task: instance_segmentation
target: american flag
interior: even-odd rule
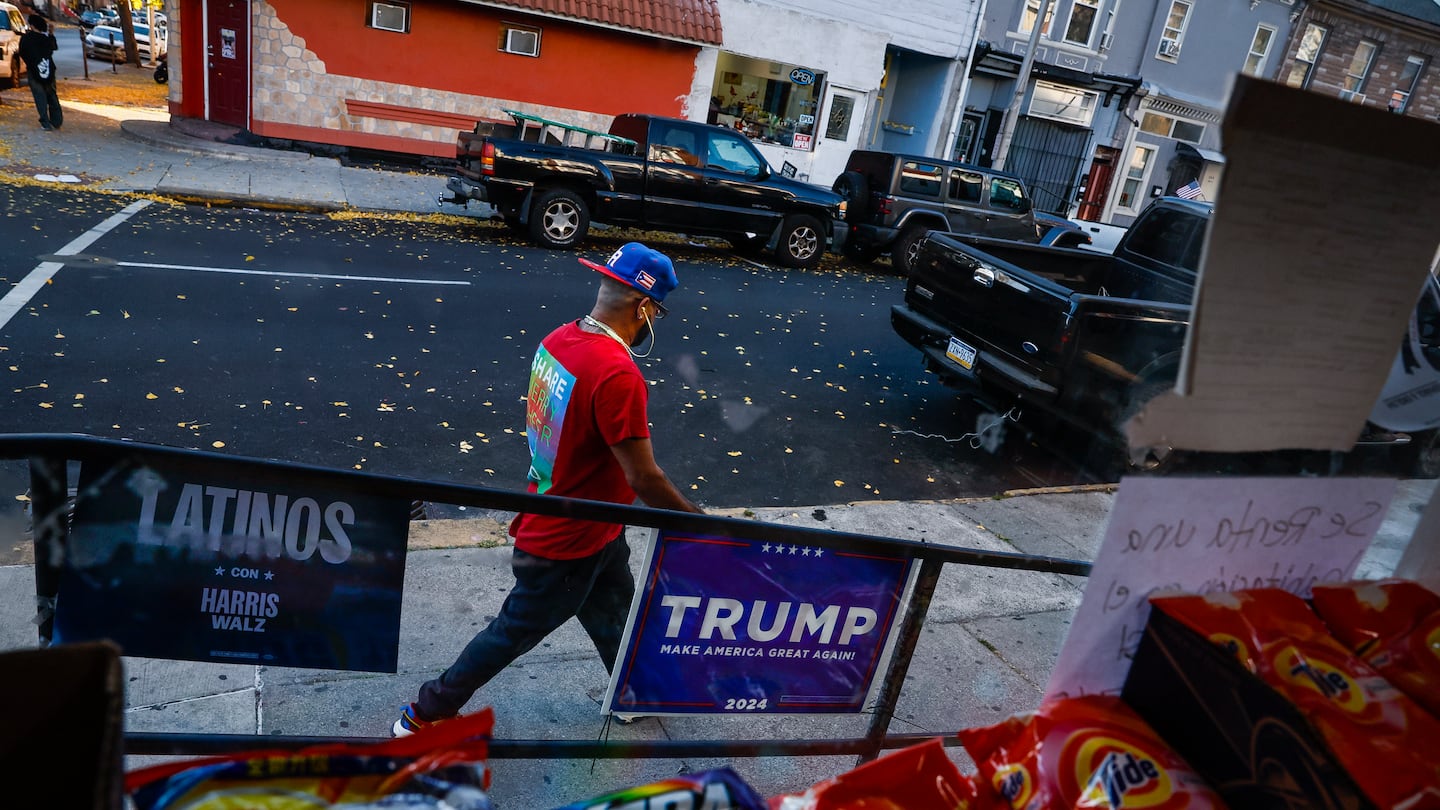
[[[1201,198],[1201,187],[1198,178],[1175,190],[1175,195],[1183,199],[1191,200]]]

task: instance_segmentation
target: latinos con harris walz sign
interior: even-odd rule
[[[607,704],[610,711],[655,714],[752,713],[845,713],[862,711],[899,609],[912,565],[907,557],[734,538],[691,536],[656,531],[647,555],[644,586],[636,595]]]
[[[171,659],[395,673],[409,512],[409,502],[291,483],[271,472],[246,477],[242,464],[167,461],[139,468],[82,465],[73,524],[56,604],[56,642],[108,638],[118,643],[126,655]]]

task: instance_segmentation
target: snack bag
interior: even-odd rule
[[[812,787],[802,796],[789,796],[770,800],[773,810],[979,810],[974,783],[962,774],[946,754],[941,739],[936,739],[893,752]]]
[[[1336,585],[1316,586],[1312,592],[1312,605],[1333,636],[1433,716],[1440,717],[1440,596],[1414,582],[1399,579]]]
[[[980,776],[1014,810],[1070,810],[1074,808],[1148,808],[1152,810],[1200,810],[1226,807],[1221,798],[1120,699],[1101,695],[1051,701],[1033,713],[1013,717],[995,726],[962,731],[959,736],[979,768]]]
[[[729,768],[721,768],[694,774],[686,774],[644,785],[615,792],[567,805],[555,810],[630,810],[634,808],[703,808],[707,810],[768,810],[765,801],[745,781]]]
[[[1380,808],[1440,808],[1440,720],[1433,718],[1328,634],[1323,624],[1301,598],[1279,589],[1261,589],[1206,596],[1155,597],[1151,605],[1206,637],[1227,640],[1238,635],[1247,649],[1256,651],[1253,672],[1292,703],[1306,716],[1359,788]]]
[[[488,709],[440,723],[409,736],[378,744],[331,744],[296,750],[267,750],[157,765],[127,774],[124,787],[136,810],[239,810],[316,810],[320,808],[446,808],[450,810],[492,810],[484,790],[489,784],[485,763],[494,714]]]

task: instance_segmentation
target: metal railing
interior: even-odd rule
[[[488,755],[495,758],[639,758],[788,756],[857,754],[863,762],[886,750],[933,738],[933,734],[888,734],[890,722],[943,568],[948,564],[1087,576],[1091,564],[1077,560],[948,546],[877,536],[574,499],[249,458],[80,435],[46,434],[0,434],[0,459],[29,459],[38,626],[41,646],[48,645],[53,633],[53,611],[68,539],[68,462],[105,465],[113,475],[144,468],[150,460],[221,464],[234,474],[299,486],[321,486],[354,494],[432,502],[510,512],[521,512],[787,544],[822,543],[844,551],[879,553],[921,562],[900,626],[864,738],[805,740],[673,740],[638,742],[523,740],[493,740]],[[364,742],[366,738],[305,736],[126,733],[126,754],[212,754],[260,748],[295,748],[335,742]]]

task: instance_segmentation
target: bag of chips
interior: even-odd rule
[[[634,808],[703,808],[707,810],[767,810],[765,801],[739,776],[729,768],[720,768],[695,774],[682,775],[648,784],[610,793],[587,800],[566,805],[555,810],[630,810]]]
[[[1440,808],[1440,723],[1329,635],[1324,625],[1301,598],[1276,588],[1207,595],[1152,598],[1151,605],[1202,636],[1233,649],[1238,643],[1256,675],[1297,707],[1319,734],[1362,792],[1380,808]]]
[[[433,725],[410,736],[376,744],[331,744],[296,750],[267,750],[157,765],[126,774],[125,789],[137,810],[240,810],[316,810],[320,808],[359,810],[370,807],[465,810],[492,810],[486,792],[489,775],[485,763],[494,714],[488,709]]]
[[[994,726],[960,732],[960,738],[979,768],[980,777],[1012,810],[1070,810],[1074,808],[1149,808],[1153,810],[1201,810],[1226,807],[1223,800],[1132,710],[1116,697],[1090,696],[1048,702],[1032,713],[1013,717]]]
[[[1400,690],[1435,716],[1440,718],[1440,596],[1415,582],[1402,580],[1384,580],[1315,587],[1312,591],[1312,605],[1333,636]]]
[[[771,799],[771,806],[777,810],[980,810],[973,782],[962,774],[946,754],[941,739],[936,739],[890,753],[838,776],[815,785],[803,795]]]

